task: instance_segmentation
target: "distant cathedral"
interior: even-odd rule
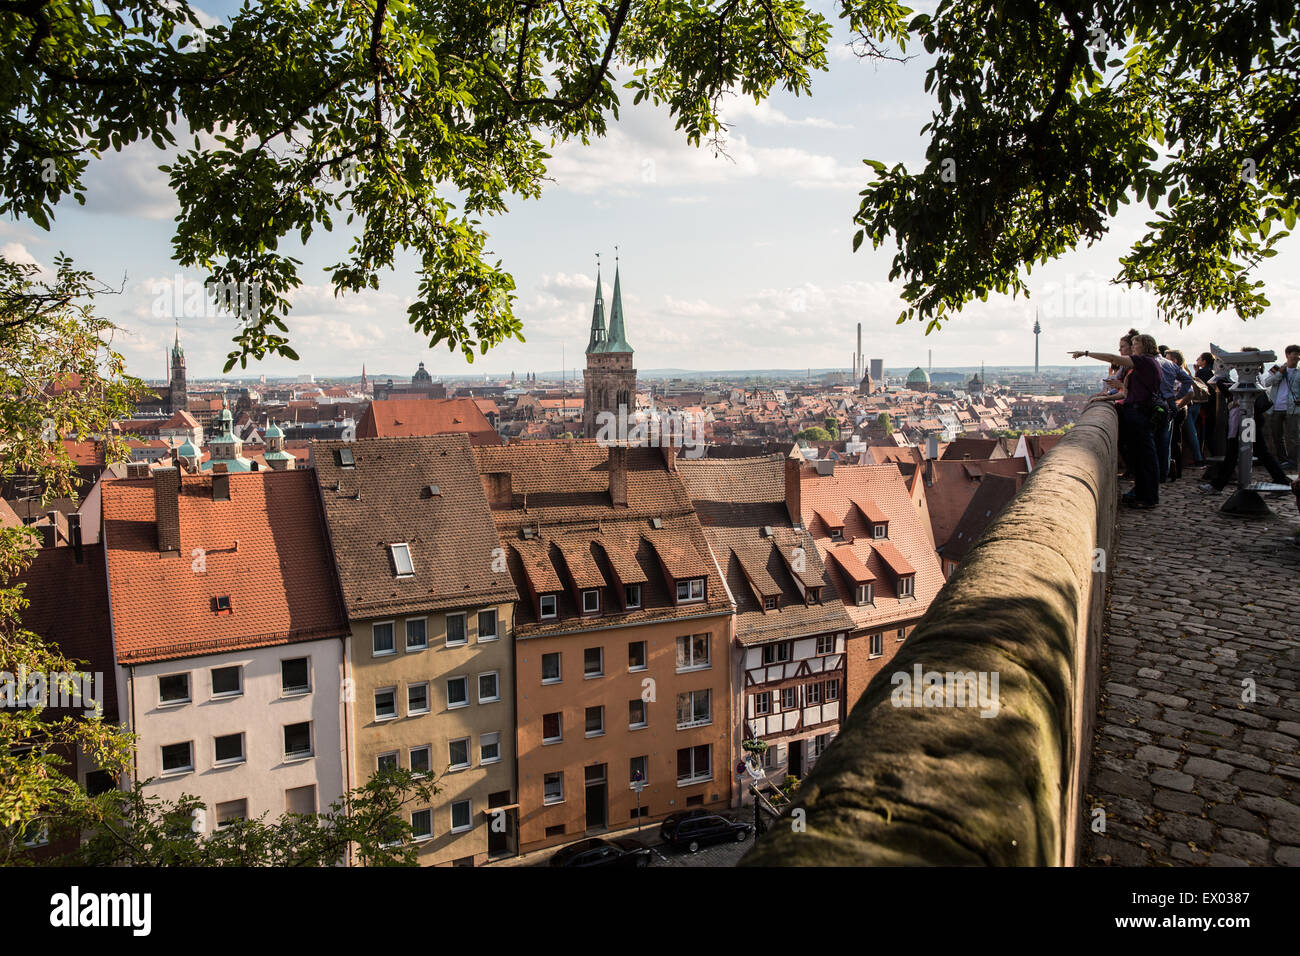
[[[185,355],[179,344],[179,330],[177,326],[173,347],[168,353],[169,381],[166,387],[152,388],[142,396],[135,406],[136,414],[169,416],[178,411],[188,410],[186,367]]]
[[[589,342],[586,352],[586,367],[584,371],[584,436],[593,439],[599,430],[598,415],[602,412],[629,415],[634,411],[636,391],[636,370],[633,366],[633,350],[626,338],[618,267],[616,273],[609,325],[607,330],[599,269]]]

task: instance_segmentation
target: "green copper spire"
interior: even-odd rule
[[[627,341],[626,337],[621,298],[619,271],[616,264],[616,275],[608,338],[601,351],[609,353],[630,353],[634,350]]]
[[[598,271],[597,286],[594,303],[590,338],[586,353],[590,354],[603,351],[606,335],[602,289],[599,268],[598,264]]]

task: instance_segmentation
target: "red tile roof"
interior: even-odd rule
[[[389,399],[373,401],[357,425],[357,438],[381,438],[423,436],[464,433],[469,435],[472,445],[500,445],[502,440],[473,399]]]
[[[159,553],[153,479],[108,480],[102,484],[104,532],[117,658],[121,664],[184,657],[346,635],[348,631],[328,550],[313,473],[298,470],[229,475],[230,501],[212,500],[212,477],[183,476],[178,502],[180,521],[180,553]],[[232,614],[214,613],[216,597],[230,597]],[[197,571],[195,549],[202,549],[203,571]]]

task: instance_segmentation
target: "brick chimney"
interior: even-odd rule
[[[677,447],[670,442],[665,442],[661,447],[662,455],[666,469],[671,473],[677,471],[676,463],[677,453]]]
[[[158,537],[158,548],[160,552],[180,551],[179,505],[178,500],[181,482],[180,471],[176,468],[160,468],[153,471],[156,522]]]
[[[609,478],[609,487],[611,503],[614,507],[628,507],[628,448],[624,445],[611,444],[609,448],[608,464]]]
[[[509,509],[513,507],[512,473],[508,472],[490,472],[481,474],[481,483],[490,508],[494,510]]]
[[[784,466],[785,488],[785,499],[791,521],[797,525],[802,525],[800,473],[800,460],[790,457],[785,459]]]
[[[75,562],[79,564],[83,563],[83,544],[81,518],[80,513],[72,513],[67,516],[69,540],[73,549]]]

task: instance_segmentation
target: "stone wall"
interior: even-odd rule
[[[1009,506],[988,528],[897,654],[891,667],[871,682],[837,738],[802,785],[795,804],[748,853],[741,865],[1069,865],[1077,859],[1097,690],[1098,656],[1105,618],[1106,574],[1093,571],[1100,560],[1109,568],[1116,532],[1116,415],[1109,407],[1093,407],[1041,463]],[[895,706],[905,688],[896,682],[919,666],[922,672],[971,673],[997,679],[996,714],[982,718],[980,706]]]

